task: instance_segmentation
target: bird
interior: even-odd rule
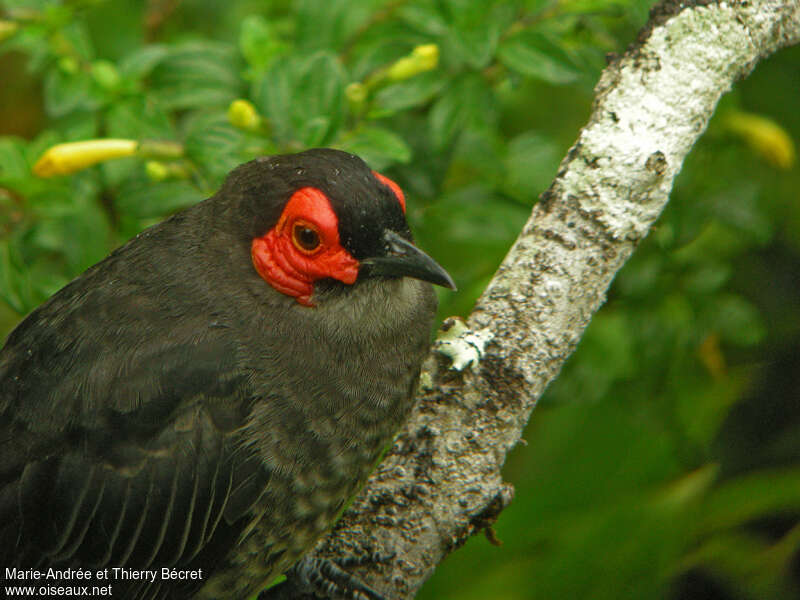
[[[114,597],[161,600],[189,598],[249,598],[292,567],[331,525],[360,487],[409,413],[438,305],[433,285],[456,289],[448,272],[415,245],[406,218],[405,194],[395,182],[371,169],[360,157],[340,150],[319,148],[293,154],[259,157],[232,170],[214,195],[148,228],[77,277],[31,313],[9,334],[0,354],[0,563],[20,578],[33,571],[104,570]]]

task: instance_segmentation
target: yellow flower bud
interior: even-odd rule
[[[138,142],[134,140],[122,139],[97,139],[84,141],[59,144],[51,147],[42,155],[33,167],[33,173],[40,177],[49,177],[57,175],[67,175],[104,161],[117,158],[133,156],[136,152],[138,147]]]
[[[360,113],[364,107],[367,98],[368,92],[367,86],[360,82],[352,82],[345,87],[345,96],[352,112],[356,114]]]
[[[793,166],[796,154],[794,142],[785,130],[778,123],[764,116],[737,111],[728,114],[724,122],[726,128],[743,139],[772,166],[782,169],[788,169]]]
[[[12,21],[0,20],[0,42],[1,42],[11,37],[18,31],[19,27],[18,23]]]
[[[435,44],[428,44],[415,47],[411,54],[398,60],[390,66],[387,72],[388,79],[392,81],[399,81],[408,79],[420,73],[434,69],[438,65],[439,53],[439,47]]]
[[[164,181],[168,179],[188,179],[190,174],[185,165],[179,162],[175,162],[165,163],[160,161],[152,160],[145,163],[145,171],[148,177],[151,181],[158,182]]]
[[[70,75],[74,75],[78,73],[80,69],[80,65],[78,61],[75,57],[71,56],[62,56],[58,61],[58,65],[61,70],[64,74]]]
[[[232,102],[228,109],[228,118],[231,124],[236,127],[248,131],[257,131],[262,126],[262,119],[252,103],[243,99],[237,99]]]
[[[151,181],[158,182],[163,181],[169,177],[169,171],[164,163],[157,161],[148,161],[145,165],[145,171],[148,177]]]
[[[425,70],[432,70],[438,65],[439,55],[439,48],[437,44],[427,44],[415,47],[412,52],[412,56],[419,61],[424,71]]]
[[[361,104],[366,100],[367,94],[367,88],[363,83],[357,82],[353,82],[346,86],[345,91],[345,95],[348,101],[355,104]]]

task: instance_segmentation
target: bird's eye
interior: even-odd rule
[[[292,229],[292,239],[293,243],[297,249],[304,253],[309,254],[313,253],[319,249],[321,243],[319,235],[316,229],[310,224],[303,222],[296,222]]]

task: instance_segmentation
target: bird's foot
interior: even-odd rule
[[[287,574],[287,579],[281,583],[264,591],[258,596],[258,600],[315,600],[319,599],[336,600],[387,600],[384,596],[344,569],[332,560],[306,557],[295,564]],[[352,558],[342,559],[341,564],[345,566],[351,566],[368,562],[376,562],[374,556],[366,559]]]

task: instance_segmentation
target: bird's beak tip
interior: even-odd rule
[[[432,258],[409,241],[394,231],[388,230],[384,234],[384,240],[386,244],[386,255],[369,259],[363,263],[368,265],[372,273],[377,275],[400,276],[411,277],[432,283],[455,291],[457,288],[455,283],[447,271]]]

